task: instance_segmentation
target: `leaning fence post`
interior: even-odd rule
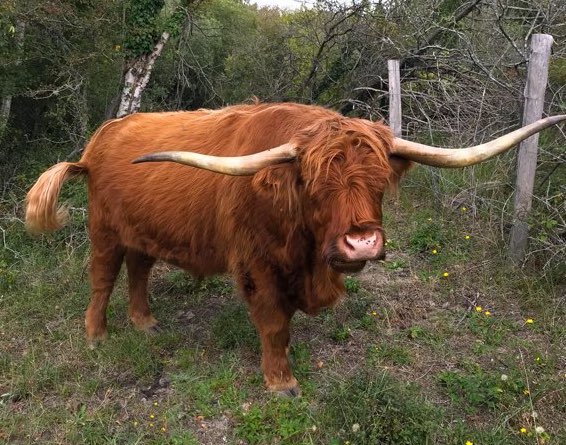
[[[537,133],[521,142],[517,157],[516,188],[515,186],[513,223],[510,236],[509,247],[510,258],[516,263],[523,262],[528,243],[528,218],[531,208],[537,160],[539,134]],[[526,84],[524,92],[524,103],[523,126],[534,122],[542,117],[545,93],[548,77],[549,62],[553,37],[547,34],[533,34],[531,42],[531,50],[528,65],[528,71]]]
[[[393,131],[395,137],[400,137],[402,132],[401,101],[400,70],[400,65],[399,60],[388,60],[389,100],[389,125]]]

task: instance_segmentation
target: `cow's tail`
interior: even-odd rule
[[[65,181],[70,178],[87,173],[87,169],[85,164],[78,162],[74,163],[66,162],[62,162],[53,166],[43,173],[28,193],[26,199],[26,205],[25,222],[27,230],[32,233],[41,233],[54,231],[62,227],[67,222],[69,215],[68,209],[64,206],[59,206],[58,201],[62,186]]]

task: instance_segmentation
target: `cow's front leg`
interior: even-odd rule
[[[262,347],[262,367],[265,383],[269,391],[277,392],[289,396],[296,396],[300,395],[300,389],[297,382],[290,369],[288,358],[288,350],[290,337],[289,328],[290,320],[293,314],[266,303],[265,305],[265,300],[260,302],[250,303],[250,309],[251,317],[259,333]]]

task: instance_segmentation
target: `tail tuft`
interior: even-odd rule
[[[43,173],[28,193],[26,199],[26,210],[25,219],[26,229],[31,233],[35,234],[48,232],[52,232],[61,228],[68,220],[69,215],[67,207],[62,206],[58,207],[58,200],[63,183],[70,178],[87,172],[85,164],[77,163],[62,162],[53,166]]]

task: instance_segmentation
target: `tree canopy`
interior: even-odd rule
[[[552,33],[556,42],[552,59],[547,109],[554,112],[564,107],[566,51],[561,43],[566,33],[566,5],[556,0],[470,0],[465,2],[450,0],[417,1],[317,0],[311,7],[288,10],[258,7],[252,1],[230,0],[154,0],[98,2],[90,0],[25,1],[6,0],[2,2],[0,18],[0,45],[3,112],[1,156],[7,164],[31,152],[48,150],[56,158],[80,151],[96,126],[115,115],[126,73],[136,59],[150,52],[164,31],[171,35],[155,65],[141,103],[141,111],[190,109],[221,106],[257,98],[263,101],[294,101],[332,106],[346,114],[375,118],[387,118],[387,58],[401,60],[405,133],[432,140],[451,138],[455,127],[464,138],[483,138],[519,120],[530,36],[536,32]]]

